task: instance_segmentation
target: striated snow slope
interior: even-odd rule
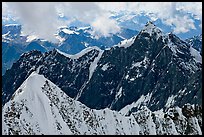
[[[152,135],[159,134],[157,135],[192,134],[197,134],[201,135],[202,119],[198,112],[200,111],[196,106],[186,105],[182,109],[178,107],[166,109],[166,111],[160,110],[152,112],[145,106],[141,106],[136,112],[133,110],[135,103],[133,106],[123,108],[127,111],[114,111],[107,108],[99,110],[91,109],[79,102],[67,96],[63,91],[50,81],[43,76],[33,72],[14,93],[11,100],[4,105],[2,113],[2,133],[5,135],[21,134],[25,135],[30,134],[42,134],[47,135],[51,134],[55,135],[62,134],[100,134],[109,134],[116,135],[114,134]]]
[[[26,80],[17,90],[10,101],[3,106],[2,129],[2,133],[5,134],[139,134],[139,127],[133,117],[134,116],[126,117],[119,113],[108,109],[100,110],[93,110],[87,107],[81,103],[70,98],[60,89],[50,81],[43,76],[33,72]]]

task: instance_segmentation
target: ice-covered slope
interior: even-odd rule
[[[139,127],[133,117],[134,116],[126,117],[116,111],[112,111],[108,109],[100,110],[93,110],[87,107],[81,103],[70,98],[60,89],[50,81],[43,76],[33,72],[26,80],[17,90],[14,94],[12,98],[3,108],[2,126],[2,130],[3,134],[139,134]]]
[[[202,127],[202,120],[199,113],[200,109],[187,105],[182,109],[178,107],[174,108],[171,108],[165,113],[161,110],[152,113],[147,107],[143,106],[138,111],[131,114],[128,114],[124,111],[119,112],[108,109],[103,109],[99,110],[91,109],[78,101],[74,100],[66,95],[63,91],[50,81],[43,76],[33,72],[16,91],[9,102],[3,107],[2,118],[2,134],[42,134],[46,135],[51,134],[115,134],[153,135],[158,134],[167,135],[178,134],[202,134],[200,124]],[[133,110],[127,108],[131,111]]]

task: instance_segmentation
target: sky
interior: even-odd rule
[[[70,24],[74,20],[78,20],[85,23],[90,25],[93,29],[95,33],[100,35],[107,36],[111,33],[116,33],[120,31],[120,27],[117,21],[108,17],[112,16],[111,15],[110,11],[115,12],[119,12],[124,10],[138,14],[142,12],[148,14],[153,18],[160,18],[164,24],[171,26],[174,25],[174,33],[183,33],[187,32],[191,29],[195,29],[194,19],[193,21],[186,13],[191,13],[195,15],[195,18],[201,20],[200,28],[202,25],[202,2],[184,2],[186,3],[178,2],[2,2],[2,18],[8,15],[17,20],[22,24],[23,33],[30,35],[32,34],[36,35],[41,38],[53,41],[56,30],[61,26],[65,26]],[[59,13],[61,16],[65,16],[69,18],[69,20],[59,20]]]

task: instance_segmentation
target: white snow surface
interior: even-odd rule
[[[138,62],[134,62],[131,67],[131,69],[135,67],[141,67],[141,64],[144,64],[144,67],[148,67],[146,65],[150,64],[149,63],[149,58],[148,58],[145,56],[143,60]]]
[[[126,134],[139,135],[162,135],[166,134],[168,135],[185,134],[185,130],[187,129],[187,121],[190,125],[192,130],[191,134],[196,134],[203,135],[196,117],[190,117],[188,120],[182,113],[182,111],[180,107],[171,108],[165,113],[168,116],[165,118],[163,109],[158,111],[152,112],[145,106],[149,101],[152,95],[150,94],[142,95],[138,101],[131,106],[127,106],[119,112],[111,110],[107,108],[99,110],[91,109],[79,102],[67,96],[63,91],[50,81],[43,76],[33,72],[16,91],[9,102],[4,105],[2,109],[2,135],[13,134],[20,134],[24,135],[31,134],[50,135],[48,134],[58,135],[63,134],[72,135],[70,134],[79,135],[88,134],[92,135],[97,134],[101,135],[105,134],[112,135],[122,135]],[[133,112],[127,116],[126,113],[134,106],[139,106],[142,102],[143,104],[137,112]],[[172,120],[170,117],[174,116],[173,112],[177,112],[179,121]],[[122,92],[122,86],[118,91]]]
[[[175,95],[171,95],[168,99],[165,105],[167,107],[169,107],[173,105],[174,103],[174,99],[176,96],[177,95],[173,96]]]
[[[73,59],[78,59],[87,53],[95,49],[96,50],[101,51],[101,49],[96,46],[92,46],[94,47],[88,47],[83,50],[80,52],[76,54],[72,55],[68,54],[63,52],[58,49],[56,49],[58,53],[59,53],[65,56],[66,57]]]
[[[198,51],[191,46],[190,47],[190,52],[192,56],[193,56],[195,61],[201,63],[202,65],[202,57]]]
[[[94,72],[97,67],[99,61],[104,51],[103,50],[99,50],[99,54],[98,55],[91,64],[89,68],[89,80],[90,80]]]
[[[140,105],[143,105],[141,104],[146,105],[149,103],[149,102],[151,98],[152,94],[147,93],[149,94],[145,95],[141,95],[141,96],[137,101],[132,103],[132,104],[126,106],[120,110],[120,113],[124,114],[123,115],[127,114],[129,110],[130,110],[134,107],[140,107]]]
[[[45,84],[45,80],[44,76],[40,75],[36,74],[38,73],[33,72],[27,79],[17,90],[14,95],[14,100],[5,104],[4,108],[10,107],[12,103],[21,105],[20,104],[24,102],[23,104],[27,107],[28,111],[26,111],[26,108],[22,108],[21,112],[22,112],[19,122],[23,122],[23,118],[27,121],[23,124],[30,123],[31,123],[30,127],[32,127],[34,133],[39,134],[43,133],[44,134],[61,134],[59,133],[61,132],[65,134],[69,134],[71,133],[69,129],[65,123],[59,115],[57,115],[59,110],[54,106],[53,110],[52,109],[51,111],[50,106],[51,101],[49,99],[42,91],[41,87]],[[59,121],[62,126],[62,127],[61,131],[57,132],[56,126],[56,122],[54,121]],[[27,134],[24,125],[22,124],[19,128],[21,129],[22,133],[23,133]],[[56,114],[56,118],[52,113],[54,110],[54,114]],[[6,110],[4,109],[3,114]]]
[[[64,39],[66,38],[63,38],[57,35],[54,36],[56,36],[56,40],[57,38],[61,43],[66,40]]]
[[[81,27],[77,28],[77,31],[82,30],[87,30],[91,28],[90,26],[85,26],[87,27]]]
[[[6,36],[10,34],[10,31],[9,31],[1,36],[3,37],[1,38],[6,38]]]
[[[115,98],[116,100],[120,98],[122,95],[122,90],[123,90],[121,86],[118,92],[117,91]]]
[[[131,68],[137,67],[141,67],[141,65],[143,62],[143,60],[138,62],[133,63]]]
[[[8,27],[9,26],[19,26],[19,24],[8,24],[4,25]]]
[[[33,72],[16,91],[14,95],[10,101],[3,106],[2,117],[3,122],[2,125],[2,130],[3,134],[42,134],[47,134],[45,135],[54,134],[101,134],[135,134],[133,135],[139,134],[139,127],[133,116],[126,117],[118,113],[118,112],[107,109],[99,110],[90,109],[78,101],[72,99],[66,95],[63,91],[42,75],[40,75],[35,72]],[[20,117],[11,116],[9,110],[14,110]],[[4,116],[9,113],[8,117]],[[12,130],[8,130],[11,126]],[[11,121],[9,126],[9,121]]]
[[[167,45],[171,50],[172,51],[174,56],[178,56],[176,55],[177,51],[177,47],[173,42],[172,43],[168,37],[168,45]]]
[[[107,62],[105,65],[103,65],[101,69],[104,71],[106,71],[107,70],[109,66]]]
[[[80,33],[75,31],[65,28],[61,30],[63,31],[63,32],[67,34],[77,34],[78,35]]]
[[[26,42],[30,42],[38,38],[36,35],[29,35],[27,38]]]
[[[113,46],[114,47],[118,47],[116,46],[121,47],[122,47],[126,48],[131,46],[134,42],[136,38],[136,36],[133,37],[129,39],[126,39],[122,41],[118,44]]]
[[[2,35],[2,42],[8,42],[12,40],[13,39],[9,38],[10,31],[6,32],[8,33]]]

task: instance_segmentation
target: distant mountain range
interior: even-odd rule
[[[147,14],[143,13],[136,13],[125,11],[118,12],[111,12],[110,18],[116,20],[121,28],[121,32],[115,34],[111,34],[107,37],[100,37],[93,35],[93,31],[89,24],[83,23],[78,20],[74,20],[69,24],[73,27],[61,27],[57,33],[55,38],[59,39],[60,43],[56,44],[50,42],[42,39],[35,36],[21,36],[21,26],[17,19],[15,21],[11,15],[7,16],[2,16],[2,52],[3,56],[2,65],[3,67],[2,72],[2,76],[7,69],[11,68],[12,64],[19,59],[21,54],[29,51],[34,49],[39,50],[43,52],[51,50],[56,48],[66,53],[71,54],[75,54],[79,52],[87,47],[93,46],[97,46],[102,49],[110,47],[117,44],[123,40],[128,39],[132,37],[137,34],[138,34],[138,30],[141,30],[148,20],[153,20],[155,25],[161,29],[164,33],[173,32],[174,26],[170,26],[165,24],[160,18],[152,18],[151,13]],[[195,29],[192,29],[188,32],[180,33],[176,35],[183,40],[185,40],[197,50],[202,52],[202,38],[201,40],[202,34],[202,30],[199,25],[200,25],[201,21],[192,14],[188,12],[188,16],[194,23]],[[70,19],[66,17],[59,15],[59,20],[63,20],[65,21]],[[12,54],[14,56],[9,56]]]
[[[119,11],[109,11],[110,13],[110,18],[116,21],[117,21],[118,25],[122,28],[128,29],[135,30],[137,31],[142,29],[143,27],[149,20],[154,22],[155,25],[161,29],[165,33],[173,32],[173,31],[175,27],[175,23],[171,24],[166,23],[165,20],[162,19],[158,17],[152,13],[138,12],[140,13],[132,12],[131,12],[127,10],[121,10]],[[180,33],[177,34],[177,36],[183,40],[199,35],[202,33],[202,27],[201,29],[202,21],[197,16],[190,12],[186,13],[181,12],[183,11],[177,11],[179,12],[188,18],[192,21],[194,26],[193,29],[189,29],[189,31]],[[88,24],[76,19],[71,19],[59,13],[58,18],[61,21],[68,21],[71,23],[68,25],[72,26],[79,27],[77,28],[89,26],[91,24]],[[7,16],[2,15],[2,23],[3,25],[12,24],[20,24],[20,22],[11,15],[7,15]]]
[[[109,37],[103,37],[95,38],[92,34],[92,29],[89,27],[78,28],[74,27],[62,27],[56,35],[56,38],[58,38],[60,42],[60,43],[57,44],[37,37],[32,35],[33,36],[22,36],[21,33],[21,25],[17,24],[12,24],[8,25],[3,25],[2,28],[2,59],[3,57],[2,64],[3,68],[2,71],[2,75],[5,73],[6,69],[10,68],[14,62],[18,60],[20,57],[20,55],[26,52],[33,50],[38,50],[42,52],[49,51],[55,48],[59,49],[64,52],[67,53],[71,54],[75,54],[86,48],[86,47],[97,46],[102,49],[118,44],[120,42],[125,39],[128,39],[137,34],[138,32],[133,30],[127,29],[122,29],[121,33],[116,34],[112,34],[111,33]]]
[[[147,22],[150,20],[165,33],[173,32],[175,27],[174,25],[167,25],[162,19],[155,16],[154,15],[153,13],[148,13],[148,14],[143,12],[137,13],[126,11],[121,11],[119,12],[111,12],[111,18],[117,21],[121,27],[130,29],[135,30],[141,30],[146,23]],[[194,29],[190,29],[189,31],[181,33],[178,33],[177,36],[183,40],[193,37],[202,33],[202,29],[200,26],[200,24],[202,24],[200,19],[196,18],[196,16],[191,13],[188,13],[184,16],[187,16],[192,20],[195,27]]]
[[[98,37],[100,36],[93,35],[93,31],[91,27],[83,27],[79,28],[75,27],[61,27],[58,34],[59,37],[56,37],[62,42],[58,45],[58,49],[69,54],[74,54],[79,53],[79,52],[87,47],[97,46],[98,47],[102,49],[104,49],[112,46],[117,44],[123,40],[128,39],[132,37],[138,33],[138,31],[127,29],[122,28],[120,33],[114,34],[109,34],[111,35],[107,37],[103,36]]]

